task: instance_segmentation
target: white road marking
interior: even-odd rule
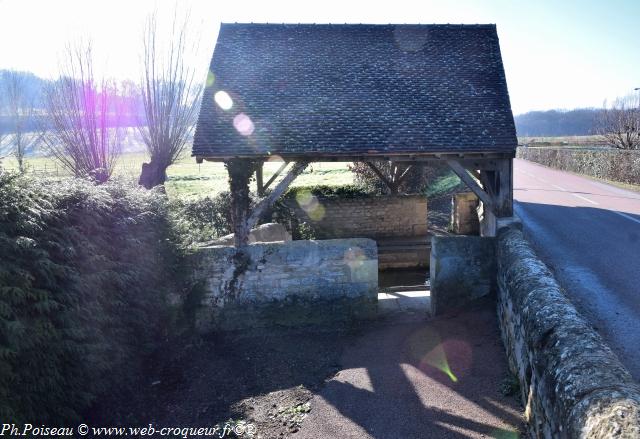
[[[552,186],[564,192],[566,192],[578,198],[593,204],[596,205],[600,204],[590,199],[575,193],[571,192],[568,190],[558,185],[552,184]]]
[[[631,216],[624,213],[612,210],[609,212],[611,212],[618,215],[623,217],[632,221],[640,224],[640,220],[636,219]]]
[[[572,193],[570,194],[578,198],[586,201],[595,205],[596,205],[600,204],[596,202],[578,194]]]

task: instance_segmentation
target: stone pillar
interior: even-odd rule
[[[459,235],[479,235],[479,222],[477,209],[478,207],[478,199],[476,195],[471,192],[465,192],[452,195],[451,225],[450,223],[452,232]]]

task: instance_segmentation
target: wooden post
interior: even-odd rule
[[[257,163],[256,172],[257,195],[261,197],[264,196],[265,186],[264,188],[263,178],[263,174],[264,162]]]
[[[225,162],[226,169],[229,175],[229,183],[231,195],[231,215],[233,224],[234,242],[236,248],[240,248],[248,245],[249,230],[247,221],[249,217],[250,209],[249,184],[252,175],[256,166],[254,161],[246,159],[232,159]]]
[[[513,216],[513,159],[503,159],[499,165],[498,178],[498,190],[496,203],[497,207],[497,217],[509,217]]]
[[[480,176],[480,180],[493,205],[493,209],[489,210],[484,210],[481,220],[481,234],[484,236],[495,236],[497,232],[497,220],[501,218],[508,218],[513,216],[513,164],[512,159],[503,159],[498,161],[493,170],[481,170]]]

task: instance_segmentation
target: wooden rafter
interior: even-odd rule
[[[387,187],[391,188],[392,184],[380,170],[371,162],[365,162],[374,173],[384,182]]]
[[[488,210],[495,213],[495,204],[492,200],[490,195],[486,192],[483,189],[478,183],[467,171],[462,165],[456,161],[452,160],[447,160],[447,164],[454,172],[476,195],[481,200]]]
[[[391,175],[391,179],[387,178],[380,169],[371,162],[365,162],[367,165],[390,190],[391,194],[396,194],[400,185],[404,180],[407,176],[414,165],[412,164],[399,164],[392,161]]]
[[[258,222],[265,211],[271,207],[280,196],[282,196],[289,186],[298,175],[303,172],[308,165],[309,162],[303,161],[299,161],[294,164],[287,174],[274,188],[267,197],[262,200],[255,206],[247,220],[246,228],[250,231]],[[285,169],[282,166],[281,169]]]
[[[288,161],[284,161],[283,163],[269,179],[263,187],[263,190],[265,190],[269,188],[269,187],[284,170],[290,162]]]
[[[264,171],[264,161],[258,165],[256,171],[256,175],[257,191],[259,196],[264,196],[265,192],[276,179],[284,170],[290,162],[285,160],[283,163],[269,179],[265,184],[263,175]]]

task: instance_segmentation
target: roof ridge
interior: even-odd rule
[[[334,26],[338,27],[351,26],[418,26],[459,27],[496,27],[496,23],[477,23],[473,24],[465,23],[287,23],[283,22],[279,23],[275,22],[221,22],[220,24],[225,26],[229,25],[254,26],[311,26]]]

